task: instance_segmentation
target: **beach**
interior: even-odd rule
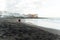
[[[59,40],[59,35],[51,33],[47,31],[40,29],[40,28],[27,25],[24,23],[12,22],[8,22],[2,21],[4,22],[0,22],[0,40]]]

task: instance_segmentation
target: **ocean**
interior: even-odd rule
[[[45,28],[49,28],[53,29],[60,30],[60,19],[24,19],[23,23],[24,22],[28,24],[33,25],[33,24],[39,26],[41,26]]]

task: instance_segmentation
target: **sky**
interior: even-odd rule
[[[7,9],[7,11],[13,12],[17,12],[21,14],[38,14],[39,17],[60,17],[59,13],[60,15],[60,0],[0,0],[0,10],[4,10]]]
[[[6,7],[6,1],[4,0],[0,0],[0,11],[5,11]]]

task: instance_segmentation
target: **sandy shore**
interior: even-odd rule
[[[0,22],[0,40],[57,40],[59,38],[58,35],[45,31],[39,28],[27,25],[23,24],[24,23],[19,23],[7,22]]]

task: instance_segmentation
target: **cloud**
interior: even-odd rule
[[[4,0],[0,0],[0,11],[4,11],[6,7],[6,1]]]
[[[17,4],[13,6],[10,7],[8,6],[9,11],[13,12],[17,12],[26,14],[31,13],[37,13],[39,15],[37,16],[44,17],[60,17],[59,13],[60,15],[60,10],[59,12],[60,8],[60,0],[21,0],[19,3],[17,0]]]

